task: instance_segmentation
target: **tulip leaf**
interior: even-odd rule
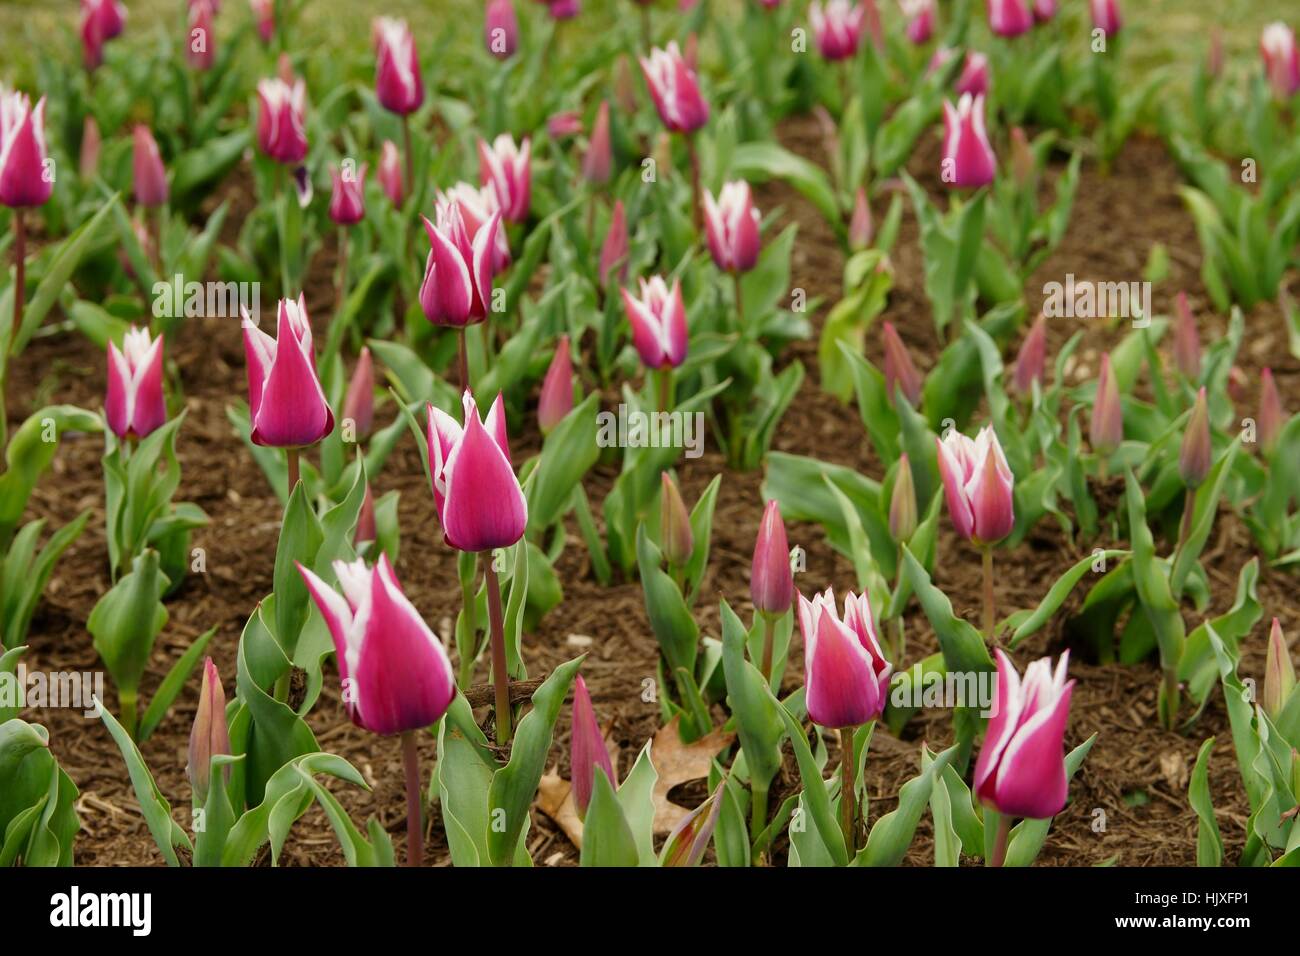
[[[935,866],[948,867],[959,866],[962,843],[953,822],[954,809],[948,789],[941,778],[936,785],[932,786],[930,796],[930,807],[933,820],[935,861]],[[922,747],[922,769],[927,771],[935,758],[927,746]],[[945,767],[943,772],[950,768]]]
[[[1099,558],[1103,560],[1101,570],[1105,571],[1105,563],[1115,558],[1128,556],[1129,552],[1118,550],[1098,550],[1082,559],[1066,571],[1051,587],[1036,609],[1029,611],[1021,611],[1009,616],[1003,621],[998,630],[1013,629],[1007,646],[1014,649],[1020,642],[1040,629],[1052,618],[1076,585],[1090,569],[1094,568]]]
[[[732,156],[731,175],[751,180],[763,180],[776,178],[784,180],[814,205],[837,234],[844,233],[844,225],[834,190],[825,171],[813,163],[773,142],[752,141],[739,145]]]
[[[453,866],[485,866],[489,858],[487,836],[490,826],[488,796],[496,766],[483,736],[463,695],[457,694],[440,725],[438,733],[438,762],[435,769],[437,791]]]
[[[1147,525],[1145,504],[1139,484],[1130,469],[1126,474],[1126,494],[1133,558],[1133,579],[1143,609],[1154,631],[1163,668],[1167,671],[1178,667],[1185,643],[1185,626],[1164,566],[1155,555],[1153,535]],[[1165,700],[1165,686],[1162,682],[1160,708],[1167,726],[1171,724],[1176,701]]]
[[[1212,688],[1218,683],[1219,673],[1208,634],[1211,625],[1222,641],[1234,647],[1250,632],[1263,614],[1258,595],[1259,559],[1257,555],[1244,565],[1240,571],[1234,605],[1224,614],[1204,622],[1189,634],[1179,665],[1179,679],[1187,684],[1189,695],[1202,709],[1209,699]]]
[[[698,651],[699,637],[698,628],[680,591],[670,576],[662,570],[662,556],[642,524],[637,530],[637,546],[638,562],[649,622],[669,666],[675,672],[679,669],[694,675]]]
[[[849,343],[840,341],[839,348],[851,377],[853,390],[856,394],[860,417],[874,448],[882,461],[891,463],[897,460],[900,454],[899,440],[900,426],[897,413],[886,391],[884,374]]]
[[[582,478],[598,459],[600,450],[597,444],[597,413],[600,395],[593,392],[567,414],[545,438],[528,502],[529,531],[535,533],[551,527],[561,518],[571,502],[575,487],[581,485]]]
[[[635,867],[638,862],[638,850],[636,841],[608,777],[601,769],[594,773],[591,799],[584,821],[580,865],[588,867]]]
[[[778,712],[784,723],[795,755],[803,785],[802,803],[812,821],[823,846],[836,866],[845,866],[850,862],[843,834],[837,821],[822,773],[821,767],[814,758],[802,727],[785,707],[778,704]]]
[[[154,693],[140,722],[137,738],[140,742],[146,741],[161,722],[187,680],[201,660],[208,644],[216,631],[215,626],[195,639],[190,646],[169,671]]]
[[[1169,581],[1175,599],[1181,596],[1188,576],[1199,557],[1207,541],[1215,519],[1225,483],[1241,446],[1241,439],[1239,435],[1228,447],[1215,464],[1206,480],[1199,488],[1194,498],[1192,519],[1186,538],[1175,555]]]
[[[129,695],[130,706],[134,708],[134,697],[157,636],[168,621],[168,612],[160,600],[167,582],[160,570],[158,552],[147,550],[134,561],[133,569],[96,603],[87,622],[87,628],[93,636],[93,643],[118,687],[119,693]],[[135,728],[135,717],[130,714],[128,726]]]
[[[48,749],[48,734],[44,727],[13,719],[0,725],[0,778],[5,784],[0,790],[0,867],[19,865],[34,867],[72,866],[73,861],[73,843],[80,826],[76,808],[78,790]]]
[[[1208,780],[1208,761],[1215,742],[1215,737],[1211,736],[1200,747],[1191,775],[1189,787],[1189,802],[1198,818],[1197,837],[1197,866],[1216,867],[1221,865],[1224,853],[1223,842],[1215,815]]]
[[[849,540],[851,556],[859,590],[867,594],[873,608],[886,608],[889,595],[889,586],[884,576],[895,571],[894,567],[879,568],[873,560],[870,542],[857,512],[851,501],[827,475],[823,479],[832,495],[839,505]]]
[[[24,645],[19,645],[6,651],[0,647],[0,726],[16,717],[20,709],[20,705],[24,703],[19,694],[11,692],[10,688],[17,689],[13,677],[19,660],[28,648]]]
[[[689,520],[693,539],[693,550],[684,568],[685,597],[688,605],[693,605],[698,597],[700,585],[707,569],[710,549],[712,524],[721,478],[720,474],[714,477],[699,498],[691,512]]]
[[[781,743],[786,731],[779,712],[780,707],[759,670],[745,658],[747,634],[745,628],[725,599],[720,606],[721,627],[723,639],[723,663],[726,680],[728,705],[733,715],[753,787],[764,794],[782,764]]]
[[[53,533],[38,553],[35,546],[46,519],[33,520],[23,527],[10,545],[7,555],[0,561],[0,621],[0,649],[17,647],[25,638],[33,615],[58,558],[81,533],[88,521],[91,512],[85,510],[75,519]]]
[[[1004,865],[1010,867],[1030,866],[1041,850],[1051,826],[1052,818],[1046,819],[1025,819],[1015,826],[1010,835]],[[1072,780],[1099,735],[1094,733],[1083,743],[1069,752],[1065,757],[1065,770],[1067,783]]]
[[[978,857],[983,855],[985,836],[984,824],[974,807],[973,795],[962,777],[950,763],[943,771],[943,782],[948,794],[953,826],[960,838],[963,851],[969,856]]]
[[[287,661],[293,657],[299,636],[308,616],[309,593],[296,564],[300,563],[307,567],[314,567],[324,541],[324,531],[309,503],[305,483],[299,482],[292,490],[284,512],[276,553],[273,577],[275,600],[275,637]]]
[[[853,866],[896,866],[901,862],[914,837],[916,827],[931,798],[935,776],[942,774],[961,746],[957,744],[938,754],[928,765],[924,765],[921,773],[904,784],[899,791],[898,807],[880,818],[872,828],[866,844],[856,855]]]
[[[617,799],[636,843],[638,866],[655,866],[657,861],[654,846],[653,826],[655,813],[654,788],[658,780],[658,774],[652,762],[651,741],[647,740],[631,770],[618,788]]]
[[[929,575],[917,560],[908,547],[903,545],[904,569],[926,616],[936,633],[948,672],[969,672],[994,671],[994,665],[981,635],[971,624],[953,614],[951,603],[946,595],[932,584]]]
[[[524,608],[529,589],[530,571],[529,544],[525,538],[514,546],[514,560],[509,592],[505,609],[503,626],[506,646],[507,671],[511,678],[523,681],[527,676],[521,648],[523,627]],[[495,562],[496,554],[486,558]],[[543,558],[539,563],[545,563]]]
[[[73,405],[45,406],[28,417],[12,435],[5,451],[5,470],[0,476],[0,550],[7,549],[33,489],[43,473],[48,469],[59,446],[59,441],[68,431],[94,433],[102,431],[103,423],[99,415]]]

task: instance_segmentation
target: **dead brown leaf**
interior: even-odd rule
[[[653,794],[655,809],[654,830],[656,834],[669,833],[690,811],[668,800],[668,793],[679,784],[707,777],[715,756],[735,739],[735,733],[716,730],[689,744],[682,743],[678,731],[678,717],[658,730],[653,740],[651,755],[658,777]]]

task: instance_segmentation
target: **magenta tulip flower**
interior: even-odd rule
[[[107,41],[120,35],[123,31],[127,13],[125,6],[118,0],[82,0],[80,35],[83,51],[83,61],[88,71],[92,71],[102,64],[104,46]]]
[[[632,328],[633,343],[647,369],[658,370],[677,367],[685,360],[687,349],[687,334],[686,315],[681,293],[680,280],[675,280],[671,290],[660,276],[640,280],[641,298],[636,298],[624,288],[622,293],[626,311]]]
[[[361,441],[369,436],[373,424],[374,410],[374,376],[372,355],[368,347],[363,346],[345,396],[343,411],[343,422],[352,421],[357,441]]]
[[[580,0],[554,0],[547,5],[549,14],[555,21],[563,21],[576,18],[581,11]]]
[[[800,593],[798,597],[798,617],[805,648],[806,704],[809,718],[826,728],[852,728],[876,719],[886,704],[892,667],[881,651],[867,595],[856,596],[851,592],[846,596],[843,619],[839,616],[832,588],[828,588],[810,601]]]
[[[954,85],[954,91],[960,96],[968,94],[974,97],[986,94],[989,87],[989,61],[985,54],[975,51],[969,51],[964,59],[962,70]]]
[[[765,507],[752,558],[750,588],[754,607],[762,614],[780,616],[791,608],[794,590],[788,541],[778,502],[772,499]]]
[[[545,436],[568,415],[574,404],[573,371],[569,338],[566,334],[561,336],[543,381],[538,406],[539,427]]]
[[[612,165],[609,102],[603,99],[598,108],[583,162],[582,172],[585,180],[593,184],[604,184],[610,180]]]
[[[1011,383],[1012,390],[1022,395],[1031,395],[1034,381],[1043,384],[1046,358],[1046,318],[1040,313],[1023,342],[1014,365]]]
[[[990,30],[998,36],[1007,37],[1019,36],[1032,28],[1034,21],[1027,0],[986,0]]]
[[[329,208],[329,215],[332,221],[339,225],[353,225],[363,220],[365,216],[364,199],[364,187],[368,166],[364,163],[354,171],[331,166],[332,193]]]
[[[982,546],[994,544],[1008,535],[1014,527],[1014,478],[992,425],[983,428],[974,440],[955,430],[950,431],[943,440],[937,440],[938,464],[949,512],[955,529],[960,536]]]
[[[491,186],[495,192],[503,220],[513,223],[520,223],[526,220],[529,212],[531,188],[531,147],[529,138],[525,137],[518,146],[507,132],[497,136],[491,145],[480,139],[478,145],[481,184]]]
[[[215,61],[215,38],[213,30],[214,9],[210,0],[194,0],[189,7],[189,30],[186,47],[186,61],[192,69],[202,72],[210,69]]]
[[[275,18],[275,0],[249,0],[250,7],[256,26],[259,38],[263,44],[269,44],[274,37],[276,25]]]
[[[476,187],[471,183],[460,181],[445,191],[439,189],[436,193],[435,207],[437,223],[449,221],[452,205],[457,205],[460,218],[472,247],[481,230],[499,216],[500,208],[495,189],[490,185]],[[494,277],[511,264],[511,254],[505,229],[497,227],[490,257],[490,268]]]
[[[1265,674],[1262,688],[1261,703],[1266,713],[1275,720],[1280,716],[1294,691],[1297,682],[1295,670],[1279,620],[1274,616],[1271,625],[1266,656]]]
[[[386,109],[403,117],[418,109],[424,101],[424,89],[416,47],[411,31],[404,21],[381,16],[374,22],[374,36],[376,48],[376,91],[379,102]]]
[[[922,45],[928,42],[933,35],[935,23],[935,11],[934,0],[899,0],[904,16],[908,18],[905,33],[909,41],[916,45]]]
[[[152,339],[148,330],[131,326],[123,337],[122,348],[110,341],[107,351],[107,392],[105,404],[105,417],[110,430],[120,439],[142,439],[166,422],[166,411],[163,387],[163,337]]]
[[[390,140],[385,140],[381,148],[381,153],[377,173],[377,179],[385,194],[395,206],[400,208],[404,199],[404,186],[401,160],[396,145]]]
[[[458,551],[479,552],[512,546],[521,538],[527,525],[527,503],[511,465],[503,400],[499,393],[485,420],[481,420],[472,394],[467,391],[463,394],[464,428],[453,418],[431,404],[427,408],[429,461],[435,504],[447,543]]]
[[[437,225],[422,217],[431,245],[420,293],[420,302],[427,319],[433,324],[460,328],[481,321],[486,317],[491,297],[492,268],[497,232],[500,227],[500,213],[494,214],[485,226],[480,227],[472,240],[465,222],[463,210],[459,202],[450,202],[439,212]]]
[[[489,0],[486,11],[485,24],[485,41],[489,53],[500,59],[507,59],[518,50],[519,27],[512,0]]]
[[[1068,651],[1062,654],[1054,672],[1049,657],[1030,663],[1022,679],[1005,653],[996,649],[997,679],[995,706],[975,768],[974,787],[978,799],[1007,817],[1050,818],[1063,809],[1068,795],[1063,746],[1074,680],[1067,681]]]
[[[617,269],[617,280],[621,283],[626,276],[629,251],[629,238],[624,207],[621,199],[615,201],[608,230],[602,245],[599,263],[599,275],[602,283],[609,280],[611,270]]]
[[[572,780],[572,792],[579,817],[584,818],[591,799],[597,770],[603,771],[612,786],[617,788],[617,778],[583,678],[579,673],[575,680],[570,743],[570,773]]]
[[[943,181],[957,187],[976,188],[992,183],[996,172],[996,160],[985,129],[984,114],[984,97],[962,94],[955,109],[949,100],[944,101],[945,132],[943,150]]]
[[[716,199],[707,190],[702,197],[708,245],[715,264],[723,271],[738,274],[751,270],[757,262],[760,249],[759,229],[761,218],[758,210],[754,207],[749,184],[742,180],[725,182]]]
[[[44,122],[45,100],[41,98],[33,109],[26,94],[11,92],[0,97],[0,203],[13,208],[42,206],[51,196],[53,185],[53,174],[48,162]]]
[[[195,805],[204,805],[210,785],[212,756],[232,754],[232,750],[226,717],[226,700],[218,670],[209,656],[205,660],[199,701],[190,736],[186,772],[192,788]],[[229,779],[229,767],[223,776]]]
[[[274,339],[258,328],[244,311],[243,326],[247,368],[252,442],[259,445],[294,449],[314,444],[334,430],[334,417],[317,376],[311,328],[302,296],[297,300],[281,299],[278,306],[277,334]]]
[[[882,336],[884,352],[884,374],[887,397],[891,404],[895,401],[896,389],[901,390],[908,403],[918,407],[922,396],[923,378],[913,363],[909,353],[891,322],[885,321],[882,327]]]
[[[1274,22],[1265,27],[1261,34],[1260,49],[1266,76],[1277,100],[1287,100],[1300,90],[1300,60],[1294,31],[1283,22]]]
[[[1055,15],[1057,11],[1057,4],[1056,0],[1033,0],[1032,9],[1033,16],[1036,22],[1043,23],[1052,19]]]
[[[651,97],[662,122],[670,132],[693,133],[708,122],[709,108],[701,94],[696,73],[685,61],[677,44],[674,40],[665,49],[653,48],[650,55],[639,60]]]
[[[557,140],[566,139],[582,134],[584,127],[581,115],[576,110],[564,110],[555,113],[548,117],[546,125],[547,136]]]
[[[306,91],[304,82],[299,78],[291,85],[279,77],[263,79],[258,85],[259,106],[256,131],[259,148],[269,158],[282,164],[297,165],[306,157],[308,146],[304,126]]]
[[[1122,19],[1117,0],[1089,0],[1091,14],[1094,28],[1102,30],[1106,37],[1110,37],[1118,33],[1122,25]]]
[[[851,0],[827,0],[825,6],[818,0],[814,0],[809,9],[809,17],[816,45],[823,58],[833,62],[851,58],[857,54],[865,22],[866,7]]]
[[[142,125],[137,125],[134,130],[133,155],[133,182],[135,199],[139,205],[151,207],[166,205],[169,195],[169,189],[165,170],[158,146],[150,130]]]

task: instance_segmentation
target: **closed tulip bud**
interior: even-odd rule
[[[1067,783],[1063,746],[1074,680],[1066,681],[1068,651],[1062,654],[1053,673],[1049,657],[1030,663],[1022,680],[1002,649],[996,649],[997,673],[995,706],[975,768],[974,789],[980,801],[1007,816],[1044,820],[1057,814],[1066,805]]]
[[[617,281],[621,283],[626,275],[629,250],[629,238],[624,207],[621,199],[615,202],[611,216],[611,221],[602,245],[599,264],[599,275],[602,283],[609,281],[611,271],[617,269]]]
[[[97,172],[102,140],[98,126],[93,116],[87,114],[84,123],[79,158],[79,173],[83,181],[89,181],[93,179]]]
[[[632,328],[633,343],[647,369],[655,370],[679,366],[686,357],[688,337],[685,310],[681,293],[680,280],[675,280],[671,290],[660,276],[640,280],[641,298],[635,298],[624,288],[622,294],[627,315]]]
[[[1218,25],[1212,25],[1210,31],[1210,37],[1207,52],[1205,69],[1208,76],[1215,79],[1222,74],[1224,57],[1222,38],[1222,33]]]
[[[343,412],[344,421],[352,421],[357,441],[361,441],[370,435],[373,422],[374,410],[374,377],[372,356],[368,347],[363,346],[345,396]]]
[[[1046,320],[1044,315],[1040,313],[1022,344],[1015,363],[1011,385],[1014,391],[1023,395],[1031,395],[1034,381],[1042,384],[1044,379],[1046,355]]]
[[[1015,37],[1027,32],[1033,25],[1033,17],[1028,6],[1027,0],[987,0],[988,19],[991,31],[1001,37]]]
[[[627,56],[623,56],[618,59],[614,73],[614,89],[615,99],[622,113],[629,115],[635,114],[638,109],[637,83],[634,76],[630,60]]]
[[[457,691],[449,659],[442,644],[403,592],[387,555],[382,553],[373,569],[360,560],[332,562],[339,584],[337,591],[301,563],[296,565],[331,634],[336,653],[345,709],[354,724],[379,735],[393,735],[429,727],[445,713]]]
[[[793,577],[790,561],[788,541],[778,502],[772,499],[766,505],[761,522],[752,559],[750,587],[755,610],[769,617],[782,616],[791,606],[794,592]]]
[[[501,214],[494,214],[487,225],[479,229],[472,241],[466,228],[460,204],[453,201],[439,215],[437,225],[422,217],[431,245],[419,297],[426,318],[435,325],[462,327],[486,319],[492,291],[492,261]]]
[[[476,187],[470,183],[462,181],[444,191],[439,189],[436,194],[436,220],[441,226],[451,221],[451,206],[455,205],[466,235],[472,245],[483,228],[499,215],[500,207],[494,187],[490,185]],[[498,226],[489,256],[491,274],[496,276],[512,262],[506,230]]]
[[[585,128],[580,114],[572,109],[555,113],[548,117],[546,128],[548,136],[554,139],[567,139],[581,134]]]
[[[669,835],[661,852],[659,864],[663,867],[696,867],[704,856],[719,819],[726,782],[722,781],[706,800],[685,816]]]
[[[137,125],[134,130],[133,153],[133,182],[135,199],[139,205],[151,207],[164,205],[168,201],[169,191],[165,168],[156,142],[149,129],[142,125]]]
[[[696,33],[692,33],[687,36],[683,53],[684,60],[689,70],[693,73],[697,72],[698,68],[698,37]]]
[[[509,133],[502,133],[490,145],[480,138],[478,145],[480,165],[480,184],[491,185],[495,192],[502,216],[507,222],[520,223],[527,219],[530,204],[531,184],[531,147],[529,138],[525,137],[517,147]]]
[[[1105,36],[1109,37],[1117,34],[1123,24],[1117,0],[1089,0],[1094,28],[1102,30]]]
[[[579,674],[575,679],[570,742],[570,769],[574,801],[580,818],[584,818],[593,793],[595,776],[598,769],[605,773],[611,785],[617,788],[617,779],[583,677]]]
[[[355,547],[359,548],[363,544],[375,541],[377,536],[375,507],[372,492],[367,481],[362,504],[353,537]]]
[[[1041,23],[1049,21],[1054,17],[1057,11],[1057,4],[1056,0],[1033,0],[1032,11],[1035,21]]]
[[[249,0],[250,7],[255,21],[259,38],[263,44],[269,44],[274,37],[275,29],[275,0]]]
[[[380,103],[385,109],[402,116],[412,113],[420,107],[424,100],[424,89],[416,47],[412,34],[404,21],[381,16],[374,23],[374,37],[376,48],[376,93]]]
[[[910,540],[918,525],[918,507],[912,473],[907,454],[901,454],[890,500],[889,527],[892,538],[899,543],[906,543]]]
[[[940,46],[935,49],[926,67],[926,76],[928,77],[942,70],[953,60],[958,52],[950,47]]]
[[[189,29],[186,48],[186,60],[191,68],[201,72],[209,70],[213,66],[215,59],[215,37],[213,31],[213,23],[214,9],[209,0],[196,0],[189,6]]]
[[[552,19],[558,21],[563,21],[576,18],[581,11],[580,0],[553,0],[548,5],[548,12]]]
[[[1297,677],[1279,621],[1275,616],[1272,622],[1267,651],[1266,665],[1261,702],[1267,714],[1274,719],[1281,713],[1296,686]]]
[[[1282,22],[1275,22],[1265,27],[1261,35],[1260,46],[1266,77],[1277,100],[1287,100],[1300,90],[1300,61],[1294,31]]]
[[[899,0],[904,16],[909,18],[905,31],[908,40],[916,45],[922,45],[929,41],[933,35],[935,14],[934,5],[934,0]]]
[[[342,169],[336,166],[331,166],[332,191],[329,207],[329,215],[332,221],[339,225],[353,225],[363,220],[365,216],[364,195],[365,178],[368,170],[368,164],[362,163],[359,168],[353,169],[350,165]]]
[[[640,58],[640,64],[652,99],[662,122],[670,132],[691,133],[702,127],[708,121],[709,109],[700,92],[697,76],[683,58],[677,42],[669,42],[667,49],[653,48],[649,57]]]
[[[914,365],[908,352],[892,323],[885,321],[882,327],[882,335],[884,355],[884,375],[887,395],[891,403],[895,402],[896,389],[901,390],[904,396],[911,405],[917,406],[921,400],[923,381],[922,377]]]
[[[11,92],[0,96],[0,203],[13,208],[41,206],[50,198],[53,186],[52,168],[47,168],[48,155],[46,145],[44,120],[45,100],[41,98],[33,110],[25,93]]]
[[[244,310],[243,327],[247,368],[252,442],[259,445],[291,448],[312,445],[334,429],[334,416],[322,389],[316,370],[312,334],[304,302],[300,295],[299,300],[281,299],[278,306],[276,338],[258,329]]]
[[[682,568],[689,562],[694,548],[694,542],[689,513],[678,489],[668,472],[664,471],[661,475],[661,497],[660,506],[662,551],[670,566]]]
[[[148,330],[131,326],[124,336],[121,349],[110,341],[107,351],[107,392],[105,404],[105,419],[111,431],[119,438],[144,438],[167,421],[163,385],[163,337],[152,339]]]
[[[942,440],[937,440],[938,464],[950,516],[954,527],[959,535],[979,545],[990,545],[1007,536],[1014,527],[1014,478],[992,426],[985,426],[974,441],[954,429]]]
[[[855,727],[876,719],[886,704],[892,666],[882,654],[867,594],[856,596],[851,592],[846,596],[843,619],[839,615],[832,589],[828,588],[810,601],[800,593],[798,597],[798,619],[804,643],[806,684],[805,699],[808,715],[818,725],[829,728]]]
[[[298,78],[291,85],[281,77],[260,80],[258,87],[259,106],[256,131],[259,148],[267,157],[282,164],[299,165],[305,157],[308,147],[304,125],[306,102],[306,90],[304,82]]]
[[[566,417],[573,408],[574,402],[573,373],[569,338],[567,334],[561,336],[543,382],[538,405],[538,416],[539,426],[543,434],[547,434]]]
[[[825,6],[818,0],[814,0],[809,9],[809,18],[818,50],[826,60],[834,62],[854,57],[858,50],[865,22],[866,7],[850,0],[827,0]]]
[[[1174,327],[1173,352],[1176,366],[1187,379],[1194,382],[1200,378],[1201,352],[1196,323],[1185,292],[1179,292],[1176,301],[1177,318]]]
[[[472,394],[467,390],[462,397],[465,426],[434,406],[428,405],[428,442],[430,473],[436,508],[447,544],[463,552],[482,552],[514,545],[523,535],[528,519],[527,503],[511,465],[503,399],[499,393],[485,420],[481,420]]]
[[[1023,188],[1029,188],[1033,186],[1036,174],[1036,164],[1033,152],[1023,128],[1017,126],[1012,129],[1010,134],[1011,154],[1011,169],[1016,182]]]
[[[870,208],[865,189],[860,187],[856,190],[854,205],[848,231],[850,247],[853,251],[860,251],[870,247],[874,234],[874,227]]]
[[[962,70],[954,85],[954,90],[959,97],[968,94],[973,97],[985,95],[988,91],[990,70],[987,56],[982,53],[971,51],[964,57]]]
[[[486,11],[485,40],[489,53],[500,59],[507,59],[518,50],[519,26],[512,0],[489,0]]]
[[[82,48],[82,54],[83,64],[88,72],[92,73],[102,65],[105,41],[98,23],[92,18],[83,16],[79,32]]]
[[[1261,383],[1259,411],[1257,420],[1258,438],[1261,447],[1266,455],[1272,455],[1277,445],[1286,417],[1271,369],[1266,367],[1261,374]]]
[[[377,173],[377,179],[384,193],[396,207],[400,207],[404,199],[404,188],[402,162],[396,146],[391,140],[385,140],[381,148],[381,153]]]
[[[83,17],[94,18],[101,34],[105,40],[117,38],[123,32],[127,15],[127,9],[120,0],[82,0],[82,11]]]
[[[193,800],[196,805],[205,803],[210,786],[211,758],[217,755],[230,755],[232,751],[226,716],[226,701],[218,670],[209,656],[205,660],[199,699],[190,737],[186,772],[193,791]],[[226,768],[225,777],[229,779],[229,768]]]
[[[758,211],[753,204],[749,184],[742,180],[725,183],[716,198],[706,190],[703,196],[704,218],[709,249],[716,266],[723,271],[737,274],[749,271],[757,263],[760,246],[759,228],[761,219]]]
[[[996,172],[996,159],[986,133],[984,119],[984,99],[982,95],[973,97],[969,94],[963,94],[955,107],[946,99],[944,103],[945,132],[943,150],[943,182],[959,187],[976,188],[992,183]]]
[[[1244,370],[1239,366],[1234,364],[1229,368],[1226,389],[1229,400],[1235,405],[1244,404],[1250,400],[1250,381]]]
[[[1096,454],[1105,457],[1113,453],[1123,441],[1123,416],[1118,387],[1112,371],[1109,353],[1104,353],[1102,358],[1091,415],[1089,438],[1092,449]]]
[[[583,176],[589,183],[602,184],[610,180],[612,165],[609,107],[608,101],[602,101],[598,108],[583,163]]]
[[[1199,391],[1185,430],[1179,454],[1179,472],[1185,484],[1190,488],[1196,488],[1204,481],[1211,467],[1212,450],[1206,389],[1202,386]]]

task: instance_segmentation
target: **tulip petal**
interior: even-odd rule
[[[1063,745],[1074,681],[1069,681],[1059,695],[1053,706],[1039,710],[1018,729],[1000,761],[994,783],[995,800],[1000,811],[1007,815],[1041,819],[1052,817],[1064,807],[1068,789],[1063,756]]]
[[[446,485],[443,519],[444,532],[448,541],[459,550],[480,552],[513,545],[522,535],[527,523],[527,504],[509,461],[495,438],[480,421],[472,397],[466,393],[465,433],[450,455],[445,467]]]

